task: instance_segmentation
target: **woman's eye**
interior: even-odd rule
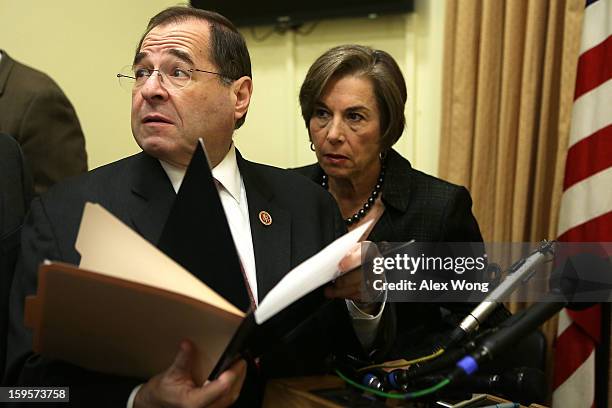
[[[354,112],[349,112],[347,116],[349,120],[355,122],[363,120],[364,118],[361,114]]]
[[[315,116],[318,118],[326,118],[330,115],[329,114],[326,110],[322,109],[316,109],[315,112]]]

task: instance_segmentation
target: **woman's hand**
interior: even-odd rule
[[[325,288],[325,296],[329,298],[339,298],[348,299],[358,303],[358,307],[363,311],[367,313],[375,312],[379,305],[380,292],[373,293],[373,289],[369,283],[372,279],[368,279],[373,272],[366,266],[362,266],[362,264],[367,264],[371,258],[378,255],[378,250],[375,244],[368,241],[356,244],[345,256],[338,265],[339,270],[344,273],[330,285]]]

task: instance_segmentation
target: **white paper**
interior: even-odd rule
[[[373,221],[369,221],[337,239],[311,258],[303,262],[292,270],[268,293],[254,313],[257,324],[261,324],[292,303],[319,287],[340,276],[338,265],[351,248],[356,244]]]

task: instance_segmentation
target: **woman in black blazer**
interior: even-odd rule
[[[405,81],[397,64],[387,52],[358,45],[342,45],[329,50],[319,57],[310,68],[300,90],[300,100],[302,115],[309,133],[311,148],[316,154],[318,163],[295,169],[328,190],[336,200],[349,230],[370,220],[374,220],[374,224],[366,234],[368,241],[404,242],[414,240],[424,242],[481,242],[482,238],[477,222],[471,210],[472,201],[466,189],[413,169],[408,161],[390,147],[401,137],[405,124],[404,107],[407,96]],[[471,310],[474,304],[396,303],[386,305],[383,335],[394,337],[393,347],[387,351],[385,358],[398,357],[426,352],[449,328],[446,322],[455,320]],[[387,340],[377,344],[390,344]]]

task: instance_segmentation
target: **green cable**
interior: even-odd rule
[[[347,377],[343,374],[337,369],[335,369],[336,374],[343,380],[350,385],[359,389],[369,392],[378,396],[395,399],[406,399],[404,394],[393,394],[380,391],[374,389],[363,385],[356,382]]]
[[[445,386],[451,382],[451,380],[447,378],[435,385],[426,389],[409,393],[410,397],[411,398],[415,398],[423,396],[428,395],[437,391]]]
[[[447,384],[451,382],[450,379],[445,379],[433,386],[423,390],[402,394],[395,393],[395,394],[379,391],[369,387],[365,386],[354,381],[347,377],[337,369],[335,369],[336,374],[343,380],[350,385],[359,389],[369,392],[378,396],[395,399],[402,399],[402,400],[415,398],[431,394],[447,385]]]

